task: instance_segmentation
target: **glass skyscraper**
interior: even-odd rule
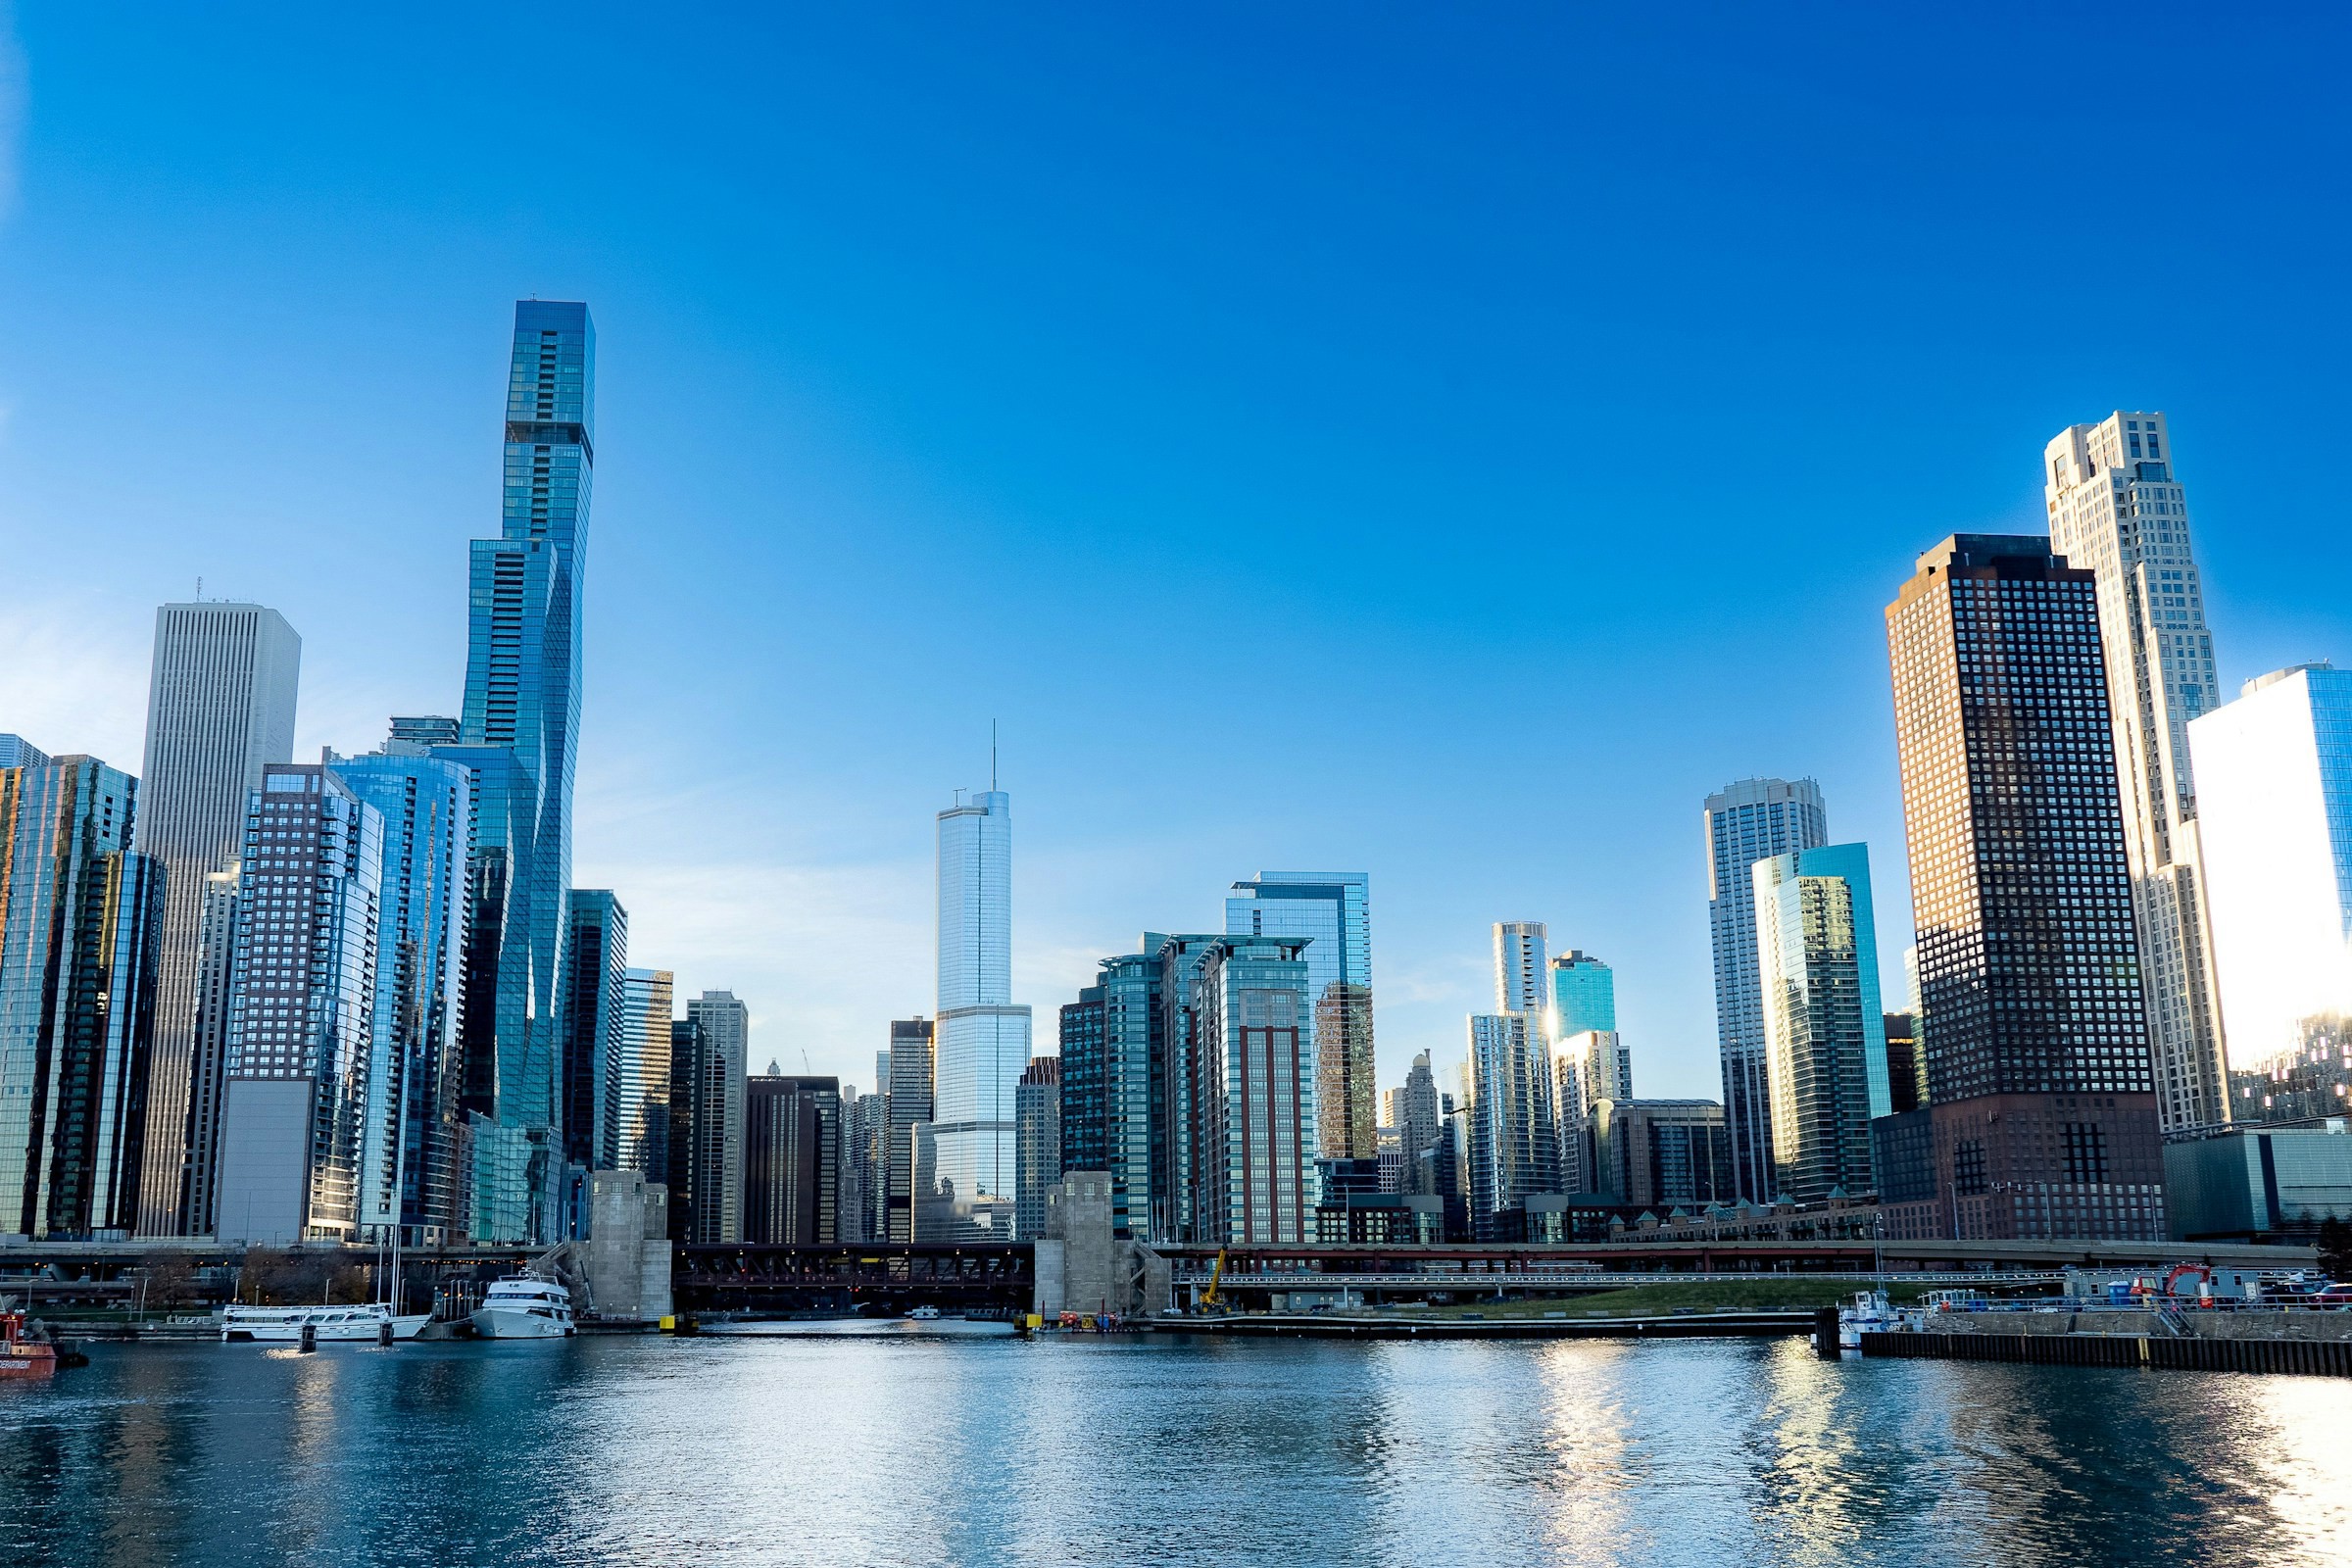
[[[1374,1046],[1373,997],[1369,949],[1368,875],[1358,872],[1272,872],[1234,884],[1226,903],[1226,934],[1305,938],[1319,1115],[1316,1153],[1325,1158],[1375,1159],[1378,1092]]]
[[[186,1207],[193,1171],[189,1154],[190,1097],[199,1078],[218,1081],[220,1063],[195,1059],[197,1000],[206,878],[236,858],[250,790],[259,786],[264,766],[291,759],[301,641],[279,612],[251,603],[200,602],[164,605],[157,611],[137,849],[162,862],[166,885],[154,1052],[149,1080],[139,1230],[152,1236],[186,1232]]]
[[[2304,1056],[2308,1046],[2342,1038],[2352,1026],[2352,672],[2318,663],[2273,672],[2246,683],[2240,698],[2193,720],[2187,730],[2199,786],[2199,828],[2221,1000],[2235,1068],[2255,1072]],[[2338,1115],[2350,1108],[2339,1099],[2328,1110]]]
[[[1853,1198],[1873,1189],[1869,1121],[1891,1112],[1883,1013],[1880,1006],[1866,845],[1851,844],[1795,852],[1757,861],[1752,871],[1778,1192],[1799,1202],[1818,1202],[1835,1193]]]
[[[1219,1243],[1313,1241],[1315,1091],[1316,1066],[1309,1016],[1310,974],[1303,938],[1230,936],[1201,944],[1179,960],[1186,979],[1193,1080],[1189,1205],[1195,1240]]]
[[[1010,836],[1008,795],[993,789],[937,814],[938,952],[930,1185],[917,1184],[916,1237],[924,1241],[1007,1239],[1012,1225],[1016,1183],[1016,1089],[1030,1057],[1031,1012],[1009,998]]]
[[[621,1079],[625,1052],[628,923],[625,909],[611,890],[575,889],[569,893],[561,1015],[563,1039],[563,1136],[565,1161],[576,1173],[616,1168],[622,1111]]]
[[[615,1168],[643,1171],[649,1181],[665,1181],[669,1166],[668,1143],[671,1030],[673,1019],[674,973],[668,970],[631,968],[624,971],[621,1018],[621,1060],[618,1090],[619,1133],[615,1151]]]
[[[86,755],[48,759],[24,747],[12,750],[22,765],[0,766],[0,1226],[36,1238],[76,1238],[136,1223],[164,886],[160,862],[130,852],[138,780]]]
[[[466,883],[474,827],[471,770],[456,761],[388,749],[383,753],[328,760],[335,776],[384,818],[384,851],[369,1067],[361,1154],[360,1226],[370,1236],[397,1222],[413,1244],[438,1245],[463,1236],[464,1206],[457,1189],[461,1163],[463,1065],[459,1034],[466,922]]]
[[[1552,1037],[1555,1041],[1590,1031],[1616,1032],[1613,972],[1603,960],[1576,949],[1550,958]]]
[[[433,748],[437,756],[493,747],[511,752],[519,778],[482,788],[516,789],[510,831],[497,839],[507,866],[494,1041],[498,1096],[474,1130],[477,1142],[496,1146],[496,1157],[474,1161],[478,1179],[521,1189],[476,1192],[476,1211],[505,1231],[519,1220],[526,1235],[476,1236],[478,1240],[548,1241],[561,1230],[559,982],[571,860],[571,823],[582,656],[581,588],[594,459],[594,330],[585,305],[571,302],[525,301],[516,303],[505,425],[503,519],[500,537],[471,543],[468,656],[459,748]]]
[[[1793,851],[1817,848],[1827,843],[1826,808],[1819,785],[1812,779],[1753,778],[1735,782],[1705,800],[1710,929],[1725,1110],[1739,1196],[1760,1203],[1773,1198],[1776,1179],[1751,869],[1755,861]]]

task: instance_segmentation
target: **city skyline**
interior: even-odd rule
[[[1026,422],[1069,429],[1049,446],[957,422],[963,361],[925,370],[876,313],[894,287],[931,323],[962,318],[961,353],[1031,323],[1041,301],[993,272],[979,295],[905,259],[869,293],[822,223],[874,216],[805,185],[780,222],[814,245],[785,287],[747,298],[691,233],[672,249],[597,221],[556,249],[579,206],[500,239],[487,182],[452,176],[446,199],[478,255],[410,258],[331,220],[293,217],[302,169],[266,157],[230,187],[194,145],[142,173],[103,132],[180,106],[171,23],[97,69],[70,27],[24,20],[36,92],[0,278],[33,308],[6,324],[0,468],[25,591],[0,614],[0,719],[45,749],[137,770],[152,614],[194,585],[277,609],[306,638],[294,758],[375,747],[386,713],[447,711],[464,677],[463,541],[488,534],[489,401],[508,392],[493,340],[517,294],[591,300],[605,328],[600,521],[582,734],[576,884],[614,888],[632,912],[632,960],[745,997],[772,1049],[864,1087],[887,1020],[924,1009],[928,988],[887,957],[928,945],[926,812],[984,773],[987,719],[1004,715],[1005,785],[1024,800],[1011,997],[1051,1017],[1143,923],[1214,931],[1219,890],[1262,865],[1348,864],[1379,881],[1383,914],[1378,1084],[1397,1084],[1416,1051],[1457,1063],[1462,1016],[1484,1005],[1490,922],[1524,914],[1610,961],[1647,1093],[1719,1098],[1693,803],[1732,778],[1818,777],[1841,838],[1873,847],[1885,993],[1897,999],[1908,910],[1879,608],[1919,551],[1954,528],[2031,529],[2045,519],[2034,457],[2054,431],[2129,409],[2163,410],[2183,444],[2219,687],[2352,648],[2345,612],[2292,563],[2325,551],[2338,518],[2267,470],[2275,406],[2312,404],[2311,439],[2331,451],[2335,315],[2289,346],[2230,343],[2237,307],[2195,285],[2199,267],[2228,261],[2236,192],[2193,162],[2167,176],[2187,241],[2109,296],[2118,312],[2164,301],[2164,342],[2044,348],[2019,297],[2091,259],[2082,236],[1997,192],[2090,123],[2058,104],[2017,104],[2034,131],[1955,188],[1842,197],[1818,134],[1775,109],[1759,134],[1796,157],[1790,220],[1926,220],[2009,285],[1981,290],[1946,258],[1910,263],[1927,306],[1819,316],[1854,273],[1790,278],[1794,226],[1755,236],[1836,375],[1894,391],[1860,402],[1804,368],[1755,396],[1788,343],[1725,317],[1665,346],[1672,386],[1608,338],[1575,362],[1574,387],[1533,382],[1469,314],[1403,349],[1444,370],[1408,401],[1426,456],[1330,374],[1337,317],[1310,317],[1311,376],[1277,382],[1289,452],[1206,414],[1234,380],[1270,366],[1258,305],[1209,327],[1205,363],[1155,337],[1116,368],[1056,338],[1012,393]],[[1314,709],[1303,685],[1126,702],[1129,681],[1231,591],[1269,603],[1268,658],[1341,660],[1364,699]],[[137,263],[90,268],[89,224],[120,232],[154,178],[323,240],[282,313],[288,275],[220,226],[174,236],[206,268],[156,293]],[[1215,148],[1149,163],[1115,210],[1258,211],[1272,196]],[[1518,575],[1569,583],[1583,615],[1544,629],[1444,604],[1502,555]],[[1740,474],[1738,529],[1689,478],[1642,462],[1633,432],[1716,405],[1705,487]],[[1094,569],[1165,575],[1165,600],[1109,619],[1048,617],[1032,588]],[[1142,425],[1201,432],[1164,503],[1134,495],[1110,465],[1143,456],[1132,427],[1085,412],[1132,401]],[[1728,548],[1758,522],[1803,518],[1807,567],[1758,596]],[[1254,778],[1212,776],[1186,755],[1212,721],[1236,743],[1288,747]],[[312,365],[389,389],[382,415],[355,431]],[[991,657],[1002,691],[947,690],[933,672],[956,640]],[[871,170],[898,178],[920,160],[850,105]],[[1191,61],[1193,86],[1233,71],[1253,123],[1279,114],[1269,78]],[[1411,302],[1403,272],[1340,270],[1356,305]],[[119,577],[93,583],[78,542],[95,523],[119,530]],[[1755,687],[1756,649],[1794,625],[1810,650]],[[1280,121],[1280,140],[1344,175],[1359,157]],[[1993,216],[2033,246],[1951,238],[1953,212]],[[362,178],[397,228],[423,199],[376,171]],[[951,103],[972,90],[921,54],[899,67]],[[170,420],[115,405],[133,360]],[[1435,536],[1492,516],[1521,523],[1470,551]],[[2289,184],[2330,154],[2323,136],[2261,176]],[[1199,519],[1231,515],[1255,536],[1298,531],[1296,545],[1214,538]],[[1388,218],[1347,200],[1319,211],[1353,234]],[[1456,132],[1473,152],[1514,127],[1475,116]],[[1665,279],[1633,297],[1651,318],[1685,293]],[[2309,280],[2291,268],[2267,298],[2293,310]],[[1972,51],[1996,94],[2027,79]],[[1643,720],[1667,706],[1697,715],[1671,736]],[[1619,415],[1588,392],[1635,373]],[[1610,178],[1596,188],[1603,220],[1633,199]],[[1936,487],[1917,497],[1908,467],[1933,453]],[[1093,433],[1104,453],[1045,483]],[[1287,253],[1316,245],[1309,225],[1281,225]],[[2168,120],[2172,134],[2210,147],[2216,130]],[[856,26],[808,43],[847,58]],[[708,748],[695,768],[674,761],[685,732]],[[69,156],[89,206],[60,199]],[[1517,296],[1538,274],[1480,272]],[[1493,766],[1497,729],[1526,766]],[[1220,289],[1266,282],[1213,264]],[[649,285],[668,256],[687,281]],[[1732,270],[1683,282],[1740,288]],[[1096,297],[1123,312],[1156,295]]]

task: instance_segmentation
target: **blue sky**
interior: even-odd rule
[[[1458,1060],[1465,1013],[1488,1004],[1488,923],[1530,917],[1615,964],[1640,1093],[1717,1095],[1699,801],[1757,772],[1819,777],[1837,837],[1870,843],[1890,972],[1909,931],[1881,612],[1917,552],[1953,529],[2040,530],[2040,447],[2063,426],[2130,406],[2171,415],[2226,681],[2352,648],[2346,523],[2346,143],[2342,13],[2065,9],[1038,6],[565,9],[565,21],[309,8],[40,5],[1,12],[0,166],[0,727],[137,767],[152,606],[194,587],[278,606],[306,637],[300,748],[372,746],[389,711],[455,710],[463,676],[465,540],[495,531],[505,339],[516,296],[588,299],[600,325],[599,467],[591,537],[578,879],[615,888],[634,916],[633,957],[752,1002],[755,1054],[868,1082],[888,1018],[931,1009],[931,812],[985,777],[992,717],[1016,816],[1015,998],[1051,1011],[1141,929],[1214,928],[1225,884],[1264,867],[1368,870],[1384,1083],[1420,1048]]]

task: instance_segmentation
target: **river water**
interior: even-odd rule
[[[1804,1342],[1245,1342],[1170,1337],[1016,1339],[945,1326],[781,1338],[592,1338],[549,1344],[327,1347],[317,1353],[216,1344],[95,1346],[91,1364],[39,1387],[0,1387],[0,1562],[108,1565],[838,1564],[1861,1564],[2343,1563],[2352,1551],[2352,1384],[2313,1378],[1814,1358]]]

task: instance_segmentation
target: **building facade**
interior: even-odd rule
[[[574,889],[569,892],[564,976],[561,999],[563,1146],[565,1162],[577,1172],[617,1168],[623,1105],[622,1080],[628,1045],[627,997],[628,924],[626,910],[611,890]]]
[[[1852,844],[1793,852],[1758,861],[1752,866],[1777,1193],[1803,1204],[1873,1191],[1869,1123],[1892,1109],[1877,966],[1866,845]]]
[[[931,1019],[893,1020],[887,1066],[887,1143],[883,1209],[887,1241],[900,1242],[934,1239],[917,1236],[915,1129],[933,1121],[935,1027]]]
[[[216,1222],[220,1239],[280,1247],[307,1241],[356,1241],[362,1234],[368,1176],[363,1165],[375,1041],[385,818],[324,764],[272,764],[249,797],[224,1064]]]
[[[669,1166],[668,1150],[670,1058],[674,1004],[674,971],[632,967],[623,972],[620,1019],[619,1132],[614,1160],[616,1168],[643,1171],[650,1181],[666,1181]]]
[[[143,770],[144,794],[137,849],[162,862],[165,886],[164,926],[159,957],[155,1045],[149,1074],[138,1230],[149,1235],[187,1234],[192,1164],[188,1134],[192,1093],[199,1078],[220,1080],[220,1062],[196,1060],[196,1016],[206,878],[237,858],[250,791],[260,785],[264,766],[291,759],[301,640],[277,612],[256,605],[220,602],[163,605],[157,612]]]
[[[139,1219],[165,892],[163,865],[155,858],[131,853],[139,781],[86,755],[48,758],[21,744],[9,750],[16,762],[0,766],[0,1226],[28,1237],[65,1239],[129,1230]]]
[[[1550,958],[1551,1035],[1554,1041],[1589,1031],[1617,1032],[1613,973],[1607,963],[1580,950],[1571,950]]]
[[[1031,1057],[1030,1008],[1011,1004],[1009,970],[1010,839],[1008,795],[993,789],[937,814],[938,934],[938,1000],[933,1050],[932,1173],[920,1196],[932,1214],[925,1240],[1004,1240],[1010,1235],[1016,1172],[1015,1088]]]
[[[2239,698],[2194,719],[2186,728],[2199,785],[2197,817],[2221,1007],[2235,1066],[2263,1076],[2306,1062],[2315,1038],[2340,1039],[2352,1023],[2352,673],[2321,662],[2274,672],[2248,682]],[[2328,1112],[2341,1115],[2348,1107],[2339,1101]]]
[[[2167,1132],[2226,1121],[2229,1113],[2224,1019],[2215,1000],[2209,925],[2199,868],[2197,795],[2187,731],[2189,722],[2221,702],[2181,485],[2164,415],[2118,412],[2099,423],[2071,426],[2046,446],[2043,472],[2051,548],[2074,567],[2094,573],[2112,737],[2139,939],[2141,980],[2160,1113]]]
[[[1730,1139],[1723,1106],[1704,1101],[1600,1101],[1593,1109],[1596,1191],[1617,1203],[1691,1209],[1713,1202],[1730,1202],[1736,1195]]]
[[[842,1091],[836,1077],[783,1076],[771,1062],[769,1074],[748,1079],[745,1103],[743,1241],[750,1245],[801,1246],[832,1244],[842,1239],[838,1219],[839,1171],[842,1154]]]
[[[1046,1189],[1059,1179],[1062,1169],[1060,1057],[1045,1055],[1034,1057],[1016,1087],[1016,1167],[1014,1239],[1031,1242],[1043,1235]]]
[[[1311,981],[1303,938],[1231,936],[1203,944],[1189,957],[1189,1013],[1195,1115],[1190,1127],[1192,1236],[1220,1243],[1303,1242],[1314,1236],[1317,1060],[1313,1050]]]
[[[1327,1158],[1368,1158],[1376,1156],[1377,1080],[1369,937],[1368,875],[1359,872],[1261,872],[1257,877],[1234,883],[1226,903],[1226,934],[1305,938],[1317,1065],[1317,1146]]]
[[[1704,811],[1709,892],[1709,917],[1725,1111],[1740,1197],[1758,1202],[1771,1199],[1778,1173],[1771,1140],[1772,1120],[1762,995],[1760,987],[1751,866],[1759,859],[1828,844],[1826,805],[1818,784],[1811,779],[1751,778],[1736,782],[1706,799]]]
[[[2015,1239],[2059,1236],[2157,1242],[2165,1233],[2156,1088],[2141,1002],[2132,890],[2107,695],[2097,580],[2033,536],[1955,535],[1925,555],[1886,612],[1928,1058],[1936,1231],[1957,1238]]]

